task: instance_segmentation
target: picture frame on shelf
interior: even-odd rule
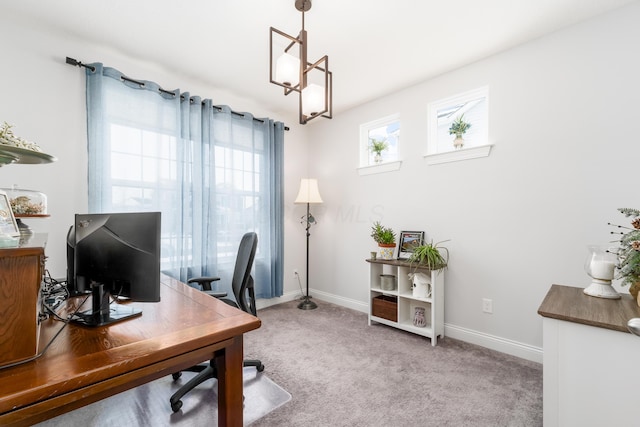
[[[398,249],[398,255],[397,259],[402,260],[408,259],[413,252],[415,247],[424,244],[424,231],[401,231],[400,233]]]
[[[0,234],[7,235],[13,237],[20,237],[20,232],[7,195],[5,191],[0,190]]]

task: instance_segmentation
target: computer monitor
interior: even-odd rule
[[[72,296],[91,292],[93,300],[92,309],[73,316],[72,321],[88,326],[100,326],[141,315],[141,310],[122,304],[111,303],[112,297],[143,302],[158,302],[160,298],[160,230],[161,214],[157,212],[76,214],[74,223],[67,236],[68,287]]]

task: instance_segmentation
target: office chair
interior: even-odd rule
[[[242,238],[239,247],[232,279],[232,290],[236,301],[226,298],[228,293],[213,291],[211,287],[212,282],[220,280],[220,277],[202,277],[194,278],[187,280],[190,285],[196,284],[202,291],[229,304],[255,316],[256,312],[254,285],[253,279],[250,274],[257,247],[257,235],[253,232],[248,232]],[[183,405],[181,398],[198,385],[209,379],[217,378],[217,374],[214,360],[210,360],[208,364],[197,365],[184,370],[200,373],[190,380],[171,396],[170,402],[173,412],[179,411]],[[265,369],[260,360],[244,360],[243,366],[254,366],[259,373]],[[181,372],[172,374],[174,381],[181,377]]]

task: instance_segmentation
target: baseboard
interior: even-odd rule
[[[256,309],[259,310],[270,306],[292,301],[300,298],[300,291],[295,291],[284,294],[280,297],[271,298],[267,299],[256,299]]]
[[[480,346],[538,363],[542,363],[543,357],[543,352],[542,348],[533,346],[515,341],[458,326],[445,323],[445,337],[448,337]],[[325,301],[331,303],[368,314],[369,308],[368,304],[359,301],[312,289],[308,293],[317,300]],[[277,298],[265,299],[258,299],[256,303],[258,309],[265,308],[269,306],[300,299],[301,295],[299,291],[294,291]]]
[[[533,346],[515,341],[496,336],[473,330],[445,323],[445,337],[449,337],[504,353],[538,363],[543,363],[543,352],[542,348]]]
[[[368,304],[364,303],[360,301],[342,297],[332,294],[320,291],[315,290],[311,291],[310,289],[310,295],[314,296],[318,299],[324,301],[338,305],[358,311],[365,313],[368,313],[369,308]]]
[[[321,291],[310,289],[309,293],[313,299],[324,301],[362,312],[367,314],[369,308],[367,304],[360,301],[342,297],[336,295]],[[302,296],[299,291],[294,291],[282,295],[284,296],[267,299],[257,299],[256,303],[256,307],[258,310],[264,308],[274,305],[300,299]]]

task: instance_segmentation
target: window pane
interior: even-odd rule
[[[395,114],[367,123],[360,125],[360,166],[366,166],[399,160],[400,119],[399,121],[399,114]]]

